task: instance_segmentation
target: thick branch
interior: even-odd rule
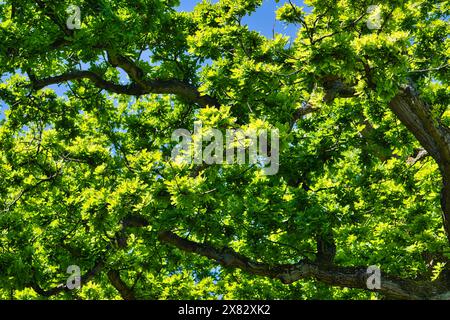
[[[157,79],[149,80],[145,78],[145,73],[136,63],[112,50],[108,50],[108,61],[112,66],[122,68],[134,82],[129,85],[118,85],[107,81],[95,73],[90,71],[78,71],[69,73],[62,75],[34,81],[33,87],[37,90],[52,84],[57,84],[68,81],[80,79],[89,79],[99,88],[115,93],[138,96],[145,94],[174,94],[203,107],[210,106],[220,106],[219,102],[214,98],[208,95],[202,95],[195,86],[176,79],[171,79],[165,80]],[[54,11],[50,9],[40,0],[34,0],[48,17],[68,36],[73,35],[73,30],[69,30],[66,26],[59,21]]]
[[[135,62],[124,56],[111,50],[107,52],[108,54],[108,62],[114,67],[119,67],[125,71],[131,79],[141,87],[147,93],[174,94],[196,103],[203,107],[210,106],[219,106],[218,101],[212,97],[207,95],[201,95],[197,88],[182,81],[173,79],[171,80],[147,80],[145,77],[145,73]]]
[[[290,284],[302,279],[309,279],[314,278],[321,282],[334,286],[363,289],[368,290],[367,285],[367,279],[371,275],[367,273],[367,267],[342,267],[323,265],[306,260],[293,264],[274,265],[253,261],[229,248],[224,248],[218,249],[206,244],[199,243],[179,237],[178,235],[169,231],[159,232],[159,240],[164,243],[172,245],[183,251],[197,254],[216,261],[224,267],[233,268],[238,268],[250,274],[267,277],[280,280],[285,284]],[[431,298],[443,293],[450,291],[450,286],[436,282],[425,282],[401,279],[396,277],[383,274],[381,280],[381,287],[378,291],[383,294],[392,298],[405,299],[410,299]]]
[[[49,297],[58,294],[62,292],[67,292],[72,290],[67,287],[66,283],[62,284],[59,285],[48,290],[44,290],[38,285],[36,281],[35,281],[29,285],[34,291],[40,295],[45,297]],[[88,282],[96,275],[101,271],[104,265],[103,261],[101,259],[100,261],[96,263],[94,267],[83,275],[81,276],[80,281],[82,283],[86,283]]]
[[[391,109],[402,122],[413,134],[432,157],[436,160],[439,165],[447,163],[450,163],[450,135],[438,122],[434,120],[429,107],[419,98],[411,87],[407,86],[396,95],[389,105]]]
[[[394,98],[390,104],[390,108],[421,144],[428,153],[432,156],[439,166],[443,179],[443,188],[441,194],[441,205],[443,213],[443,224],[447,237],[450,243],[450,134],[449,129],[444,126],[437,120],[433,119],[430,108],[427,104],[422,101],[410,86],[405,86]]]
[[[213,98],[207,95],[202,96],[195,87],[175,79],[163,80],[143,80],[138,83],[134,82],[128,85],[121,85],[105,80],[99,75],[91,71],[74,71],[62,75],[41,79],[31,79],[34,90],[38,90],[53,84],[58,84],[69,81],[87,79],[92,81],[95,86],[106,91],[121,94],[137,96],[148,94],[175,94],[187,100],[198,104],[204,107],[208,105],[211,106],[219,106],[218,102]]]
[[[96,87],[112,92],[120,94],[133,95],[141,95],[145,93],[140,86],[135,84],[125,85],[119,85],[105,80],[99,75],[91,71],[74,71],[62,75],[41,79],[36,79],[30,76],[31,82],[32,80],[32,85],[35,90],[39,90],[45,87],[50,85],[63,83],[68,81],[88,79],[92,81]]]
[[[117,290],[120,294],[123,299],[126,300],[136,300],[133,290],[128,287],[125,282],[121,279],[120,274],[117,270],[109,270],[107,274],[108,278],[110,282]]]
[[[443,219],[443,224],[449,243],[450,241],[450,130],[440,123],[439,119],[434,119],[429,106],[421,99],[410,85],[403,87],[391,101],[388,106],[398,118],[416,138],[424,148],[428,154],[432,156],[438,165],[442,175],[443,181],[443,187],[441,193],[441,203]],[[355,97],[355,92],[353,88],[340,81],[338,77],[330,77],[324,81],[324,88],[326,91],[325,102],[331,102],[336,97]]]

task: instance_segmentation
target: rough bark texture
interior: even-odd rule
[[[164,243],[174,246],[185,252],[194,253],[208,258],[214,260],[221,265],[228,268],[238,268],[250,274],[267,277],[280,280],[285,284],[289,284],[302,279],[309,279],[313,278],[321,282],[334,286],[363,289],[368,290],[367,281],[371,274],[367,272],[367,267],[341,267],[317,263],[306,260],[294,264],[274,265],[253,261],[229,248],[214,248],[213,246],[188,240],[181,237],[170,231],[159,232],[159,240]],[[445,298],[450,290],[449,283],[442,281],[426,281],[406,280],[390,275],[382,274],[381,281],[381,287],[378,291],[390,298],[399,299],[440,299]]]
[[[109,270],[107,274],[108,278],[110,282],[117,290],[120,294],[123,299],[126,300],[136,300],[133,290],[130,289],[122,279],[121,280],[120,273],[116,270]]]
[[[147,80],[140,80],[138,84],[136,81],[126,85],[122,85],[111,82],[104,79],[99,75],[91,71],[85,71],[82,70],[78,71],[70,72],[60,75],[42,79],[35,79],[30,75],[32,81],[32,85],[35,90],[38,90],[53,84],[58,84],[69,81],[87,79],[93,82],[95,86],[106,91],[121,94],[137,96],[148,94],[174,94],[189,101],[196,103],[202,107],[211,106],[217,106],[218,102],[212,97],[205,95],[201,95],[197,89],[193,86],[176,79],[160,80],[161,79]]]
[[[428,153],[432,156],[439,166],[442,175],[443,183],[441,195],[441,203],[444,229],[450,244],[450,134],[449,129],[433,118],[429,106],[420,99],[417,94],[410,86],[405,86],[394,98],[389,105],[391,109],[399,119],[417,139]]]

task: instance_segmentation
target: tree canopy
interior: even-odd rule
[[[267,3],[260,0],[201,1],[192,12],[178,12],[179,0],[0,0],[0,96],[3,113],[0,123],[0,299],[431,299],[450,298],[450,48],[449,1],[423,0],[325,0],[283,1],[276,13],[277,19],[298,28],[295,39],[276,33],[268,38],[244,24],[242,19]],[[234,128],[279,129],[279,169],[276,175],[264,175],[262,165],[178,163],[171,158],[173,131],[181,128],[192,131],[197,120],[205,127],[223,130]],[[381,269],[381,288],[368,288],[366,268],[375,265]],[[69,265],[81,268],[81,288],[73,290],[67,284]]]

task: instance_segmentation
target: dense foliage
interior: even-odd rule
[[[367,0],[312,0],[284,2],[277,11],[277,19],[299,27],[295,40],[277,33],[269,39],[240,22],[264,3],[260,0],[224,0],[199,3],[192,12],[177,12],[178,0],[6,0],[0,2],[0,97],[5,115],[0,122],[0,298],[5,299],[135,299],[348,299],[448,297],[450,264],[450,74],[449,1],[387,0],[378,3]],[[231,164],[215,165],[178,163],[171,160],[172,132],[180,127],[192,131],[195,120],[210,128],[280,129],[280,168],[277,175],[263,175],[261,166]],[[381,290],[367,290],[365,269],[372,264],[380,267],[382,274]],[[80,266],[82,289],[70,290],[66,285],[68,265]],[[67,28],[68,6],[77,5],[81,13],[81,28]],[[381,20],[378,28],[369,28],[370,5],[378,5]]]

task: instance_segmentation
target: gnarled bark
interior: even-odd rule
[[[444,229],[450,244],[450,131],[437,120],[433,118],[429,106],[423,101],[419,97],[415,91],[409,86],[405,86],[394,98],[389,104],[390,108],[400,120],[416,138],[437,163],[441,172],[443,182],[443,186],[441,194],[441,203]]]
[[[227,268],[238,268],[250,274],[267,277],[274,279],[278,279],[285,284],[290,284],[302,279],[315,279],[321,282],[334,286],[363,289],[368,290],[367,281],[371,274],[367,272],[367,267],[342,267],[304,260],[294,264],[283,264],[275,265],[254,261],[236,252],[230,248],[216,248],[208,244],[198,243],[181,237],[170,231],[164,231],[159,233],[159,240],[164,243],[172,245],[183,251],[200,255],[213,260]],[[375,290],[391,298],[402,299],[438,299],[445,298],[450,290],[450,286],[448,283],[439,281],[422,281],[403,279],[390,275],[382,274],[381,281],[381,288]]]
[[[110,282],[119,293],[124,300],[136,300],[135,294],[134,293],[132,289],[127,286],[125,282],[121,279],[120,274],[117,270],[109,270],[107,274],[108,278]]]
[[[36,91],[52,84],[60,84],[68,81],[88,79],[97,87],[106,91],[121,94],[137,96],[148,94],[173,94],[195,103],[203,107],[210,106],[219,106],[218,102],[213,98],[207,95],[201,95],[199,91],[193,86],[182,81],[175,79],[162,80],[158,79],[150,80],[141,80],[138,82],[133,82],[127,85],[122,85],[111,82],[104,79],[99,75],[91,71],[83,70],[79,70],[56,76],[41,79],[37,79],[30,75],[32,86]]]

